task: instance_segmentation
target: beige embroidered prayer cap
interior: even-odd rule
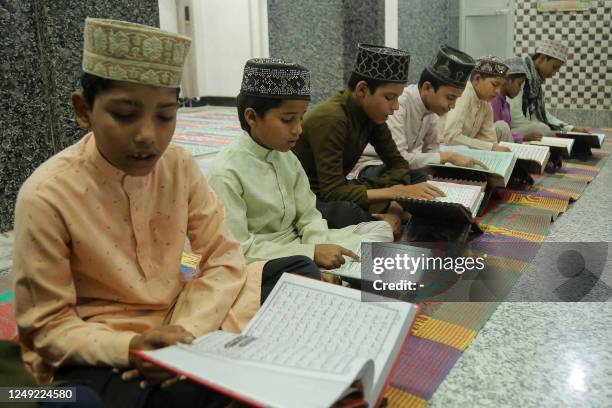
[[[191,39],[185,36],[165,31],[158,28],[122,21],[103,19],[87,18],[85,22],[82,68],[84,72],[108,79],[164,87],[178,88],[180,85],[184,62],[189,50]]]
[[[541,54],[548,55],[546,56],[552,57],[561,61],[566,62],[568,58],[568,47],[563,43],[559,41],[551,40],[541,40],[536,43],[536,48],[535,52]]]

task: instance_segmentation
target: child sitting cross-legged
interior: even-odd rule
[[[210,170],[209,183],[223,201],[227,210],[229,228],[240,243],[247,261],[264,260],[279,256],[306,255],[320,267],[326,269],[341,268],[349,258],[358,260],[356,253],[362,241],[393,241],[393,232],[390,225],[384,221],[365,222],[340,229],[329,229],[326,222],[316,207],[316,196],[311,190],[307,176],[300,162],[291,150],[302,133],[301,120],[307,109],[310,97],[310,75],[307,69],[299,65],[276,59],[252,59],[246,63],[240,92],[237,99],[239,119],[244,132],[237,141],[219,154]]]

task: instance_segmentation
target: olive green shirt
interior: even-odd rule
[[[293,151],[299,159],[307,175],[313,192],[323,201],[353,201],[364,209],[376,212],[387,206],[386,202],[371,209],[367,197],[367,189],[383,188],[398,184],[410,184],[410,165],[399,153],[386,122],[378,125],[369,118],[363,109],[352,101],[351,92],[343,89],[306,114],[302,124],[303,132]],[[346,177],[358,161],[368,143],[372,144],[377,154],[389,169],[381,177],[347,180]]]

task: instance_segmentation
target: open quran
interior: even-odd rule
[[[515,154],[511,152],[505,152],[487,151],[472,149],[465,146],[442,146],[439,151],[447,151],[458,152],[462,154],[478,160],[487,166],[487,170],[478,166],[472,168],[457,166],[451,163],[441,164],[429,164],[436,176],[446,178],[467,179],[486,180],[493,187],[506,187],[512,175],[517,158]]]
[[[575,132],[572,131],[568,132],[561,132],[557,133],[557,137],[573,139],[577,143],[583,143],[587,145],[591,148],[601,148],[604,142],[605,138],[605,134],[601,133],[593,133]]]
[[[542,174],[544,171],[550,157],[550,148],[547,146],[542,146],[521,144],[505,142],[500,142],[500,145],[508,147],[517,157],[518,164],[524,166],[529,173],[537,173]]]
[[[471,230],[478,233],[482,232],[475,219],[484,201],[486,190],[486,182],[476,182],[464,180],[444,179],[426,181],[445,193],[445,197],[439,197],[433,200],[397,197],[396,201],[413,217],[410,227],[414,234],[424,241],[437,241],[436,236],[424,232],[432,230],[447,230],[447,234],[441,235],[447,238],[454,235],[460,241],[466,239]]]
[[[252,405],[280,407],[300,406],[307,407],[328,407],[339,401],[363,400],[373,407],[380,401],[401,347],[407,338],[418,310],[418,306],[403,302],[362,302],[361,291],[285,273],[258,312],[241,334],[216,331],[198,338],[191,345],[181,344],[152,351],[132,350],[133,354],[171,371],[182,374],[194,381]]]
[[[398,197],[396,199],[404,208],[414,216],[422,212],[418,210],[422,207],[429,207],[428,215],[435,216],[433,208],[455,207],[460,211],[456,214],[461,214],[460,218],[470,222],[470,218],[475,217],[481,205],[484,195],[484,185],[475,183],[473,184],[463,184],[459,181],[447,181],[429,180],[428,183],[436,187],[445,193],[445,197],[439,197],[434,200],[429,200]],[[450,217],[451,220],[456,217]]]
[[[571,155],[574,143],[574,139],[545,136],[539,141],[531,141],[523,143],[529,145],[546,146],[553,150],[560,152],[561,156],[566,158]]]

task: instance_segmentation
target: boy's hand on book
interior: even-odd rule
[[[395,214],[389,213],[382,214],[372,214],[372,217],[377,220],[386,221],[390,226],[393,232],[395,238],[400,234],[401,230],[400,231],[401,225],[401,220],[399,216]]]
[[[472,168],[477,165],[484,169],[489,169],[486,165],[480,161],[465,155],[459,153],[451,152],[441,152],[441,162],[444,163],[449,162],[457,166],[464,167],[468,167]]]
[[[541,133],[537,132],[532,132],[524,135],[523,140],[524,141],[541,141],[543,136]]]
[[[393,191],[392,192],[394,197],[405,198],[415,198],[428,200],[432,200],[439,197],[444,197],[445,195],[441,190],[434,186],[426,182],[416,184],[408,185],[395,185],[389,188]]]
[[[360,261],[360,257],[353,252],[337,244],[315,244],[314,258],[314,262],[319,266],[326,269],[334,269],[338,268],[345,263],[344,255],[352,258],[357,261]]]
[[[493,151],[506,152],[511,152],[511,149],[507,147],[494,143],[491,150]]]
[[[140,350],[151,350],[169,346],[179,343],[189,344],[195,339],[193,335],[181,326],[175,325],[169,325],[149,330],[133,338],[130,343],[129,348]],[[123,380],[128,381],[141,376],[145,378],[140,384],[141,388],[145,388],[149,385],[155,385],[160,384],[164,389],[182,379],[174,373],[165,370],[151,363],[142,360],[130,353],[129,360],[130,365],[136,369],[126,371],[121,376]]]
[[[573,133],[574,132],[589,133],[590,133],[590,130],[588,128],[577,126],[576,126],[572,128]]]

